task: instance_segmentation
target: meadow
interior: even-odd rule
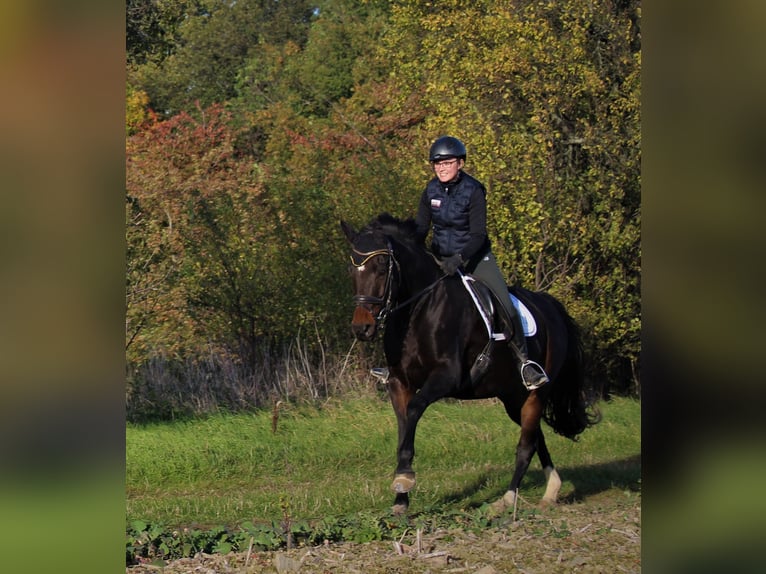
[[[319,520],[362,513],[385,517],[393,500],[390,484],[395,464],[396,432],[395,418],[387,398],[377,395],[326,401],[320,405],[281,404],[272,411],[231,414],[222,413],[202,418],[150,424],[128,424],[126,431],[126,523],[162,524],[164,528],[234,528],[245,521],[255,524],[289,520]],[[519,429],[506,415],[499,401],[460,401],[448,400],[431,405],[420,422],[416,439],[415,469],[418,483],[411,496],[411,513],[448,512],[481,507],[503,495],[510,481]],[[557,435],[545,425],[548,445],[563,482],[559,500],[573,502],[608,491],[640,493],[640,402],[632,398],[616,397],[600,404],[604,420],[584,432],[576,443]],[[536,457],[521,486],[520,497],[535,502],[542,496],[544,476]]]

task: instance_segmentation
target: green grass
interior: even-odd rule
[[[222,415],[182,422],[127,426],[127,518],[176,526],[205,527],[291,518],[305,520],[364,512],[379,513],[387,511],[393,500],[390,484],[395,466],[396,421],[388,400],[370,397],[328,403],[321,408],[289,406],[281,411],[276,432],[272,432],[272,413]],[[511,478],[519,430],[496,401],[442,401],[429,408],[419,423],[414,466],[418,483],[411,495],[411,510],[416,512],[436,508],[465,508],[493,501],[505,491]],[[619,398],[601,405],[603,421],[585,432],[577,443],[554,434],[547,426],[546,439],[564,484],[560,495],[565,499],[576,499],[614,488],[640,490],[640,403],[631,399]],[[543,493],[543,474],[536,458],[522,484],[521,496],[535,501]]]

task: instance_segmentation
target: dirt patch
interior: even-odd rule
[[[323,574],[328,573],[399,574],[465,572],[480,574],[497,574],[510,572],[541,573],[603,572],[611,574],[617,572],[639,573],[641,569],[640,548],[641,511],[639,493],[613,490],[579,501],[522,513],[514,522],[510,510],[504,526],[475,531],[452,529],[426,533],[408,532],[401,541],[379,541],[362,544],[348,543],[296,548],[277,552],[244,552],[225,555],[199,555],[158,565],[143,564],[126,569],[128,574],[208,574],[231,573],[245,574],[278,573]],[[522,498],[521,503],[527,510],[534,507]]]

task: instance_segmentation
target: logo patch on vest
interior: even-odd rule
[[[431,207],[432,208],[436,209],[440,208],[441,204],[441,200],[439,199],[431,199],[430,203]]]

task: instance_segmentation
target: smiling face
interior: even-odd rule
[[[432,162],[433,171],[440,182],[445,183],[452,181],[457,177],[459,170],[464,166],[464,160],[457,158],[450,158]]]

